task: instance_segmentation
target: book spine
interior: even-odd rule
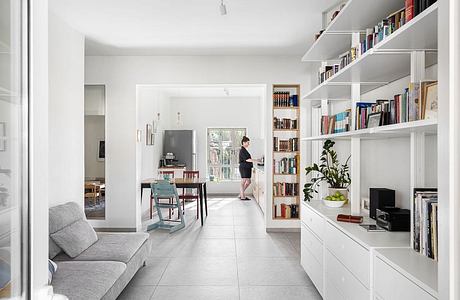
[[[405,0],[405,19],[406,23],[412,19],[413,19],[414,15],[414,1],[419,1],[417,0]]]

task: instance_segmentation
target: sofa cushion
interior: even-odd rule
[[[59,254],[62,253],[62,249],[57,245],[56,244],[50,237],[49,240],[49,259],[52,259]]]
[[[98,238],[94,230],[89,224],[86,220],[80,219],[72,224],[56,232],[51,234],[51,237],[58,246],[69,256],[73,258],[81,254],[85,250],[95,243],[98,239]]]
[[[123,263],[118,262],[96,261],[73,261],[71,262],[58,262],[58,267],[56,272],[53,277],[52,284],[54,292],[58,294],[62,294],[66,296],[71,300],[94,300],[103,298],[103,297],[125,270],[127,266]]]
[[[74,261],[117,261],[119,262],[128,263],[134,255],[145,242],[148,242],[149,234],[145,233],[98,233],[98,241],[84,251],[79,255],[73,258]],[[70,260],[71,258],[64,254],[56,256],[55,260]]]
[[[73,202],[69,202],[65,204],[52,207],[49,210],[49,233],[51,234],[63,229],[64,228],[81,219],[86,219],[85,214],[84,216],[83,210],[77,203]]]

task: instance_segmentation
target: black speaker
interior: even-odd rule
[[[395,190],[393,190],[385,188],[370,188],[370,193],[369,191],[370,199],[369,197],[370,205],[370,218],[375,219],[376,219],[376,210],[379,209],[386,207],[395,207]]]

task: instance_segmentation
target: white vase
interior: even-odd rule
[[[340,192],[345,198],[347,203],[348,201],[348,189],[346,188],[328,188],[329,194],[331,196],[333,196],[336,192]]]

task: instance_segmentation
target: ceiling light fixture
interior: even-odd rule
[[[221,16],[222,15],[227,15],[227,10],[226,5],[225,5],[223,0],[221,0],[220,9]]]

